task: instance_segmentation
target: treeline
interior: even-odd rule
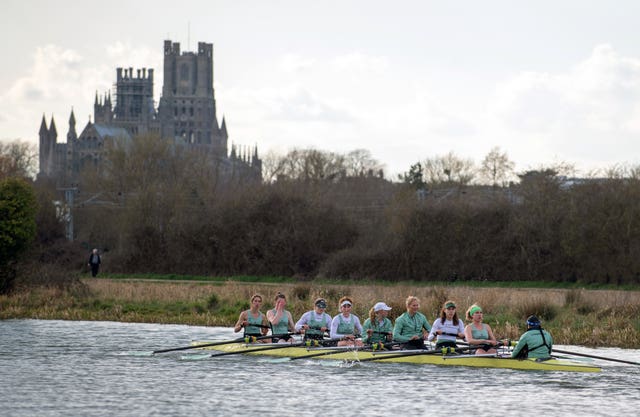
[[[605,175],[577,180],[566,179],[558,169],[541,169],[512,175],[513,164],[496,149],[480,165],[487,185],[478,185],[469,161],[459,160],[453,154],[417,162],[395,182],[384,179],[383,166],[362,149],[343,155],[315,150],[297,150],[265,158],[265,181],[258,183],[231,181],[218,164],[208,162],[201,154],[179,151],[153,136],[134,141],[129,148],[113,146],[106,150],[105,163],[85,173],[72,211],[78,246],[54,259],[78,259],[69,263],[70,270],[81,270],[86,263],[84,252],[95,246],[103,252],[103,271],[223,275],[286,275],[308,280],[314,277],[428,281],[477,280],[497,281],[530,280],[620,284],[640,284],[640,177],[637,170],[613,169]],[[49,247],[54,236],[59,240],[61,232],[51,225],[51,215],[43,217],[43,233],[38,222],[38,241]]]

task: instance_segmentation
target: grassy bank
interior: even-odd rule
[[[411,294],[421,298],[421,310],[432,322],[444,300],[453,299],[458,303],[460,315],[473,303],[479,303],[485,309],[485,322],[489,323],[498,337],[516,339],[524,330],[523,322],[527,315],[534,313],[543,318],[543,324],[553,335],[556,343],[592,346],[610,346],[637,348],[640,344],[640,291],[592,289],[478,287],[461,284],[452,285],[420,286],[400,284],[390,285],[377,285],[293,283],[283,279],[270,279],[262,283],[249,282],[248,276],[237,281],[223,280],[208,282],[193,279],[178,281],[166,279],[150,279],[127,280],[117,277],[117,279],[88,279],[66,291],[54,289],[38,289],[0,297],[0,319],[20,318],[172,323],[215,326],[231,326],[242,309],[248,308],[250,295],[261,293],[265,298],[264,309],[270,308],[276,291],[282,291],[289,299],[288,308],[296,319],[311,307],[314,299],[321,296],[327,298],[329,314],[337,314],[337,300],[344,295],[351,295],[355,302],[354,312],[364,321],[371,306],[377,301],[384,300],[392,307],[392,318],[404,311],[404,299]]]

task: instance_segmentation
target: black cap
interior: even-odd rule
[[[319,307],[320,308],[325,308],[327,307],[326,300],[324,299],[317,299],[315,302],[315,306]]]
[[[534,315],[532,315],[527,318],[527,325],[533,327],[539,327],[540,325],[540,320]]]

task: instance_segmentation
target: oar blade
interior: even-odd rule
[[[119,352],[118,355],[126,356],[130,356],[147,357],[152,356],[155,354],[151,351],[126,351],[124,352]]]
[[[182,360],[201,360],[210,358],[212,355],[207,353],[203,353],[201,354],[189,354],[183,355],[179,358]]]

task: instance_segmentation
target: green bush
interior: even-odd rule
[[[24,179],[8,178],[0,182],[0,294],[7,293],[13,289],[16,275],[15,265],[20,255],[26,251],[32,243],[36,232],[36,225],[35,218],[37,210],[36,198],[32,187]]]

